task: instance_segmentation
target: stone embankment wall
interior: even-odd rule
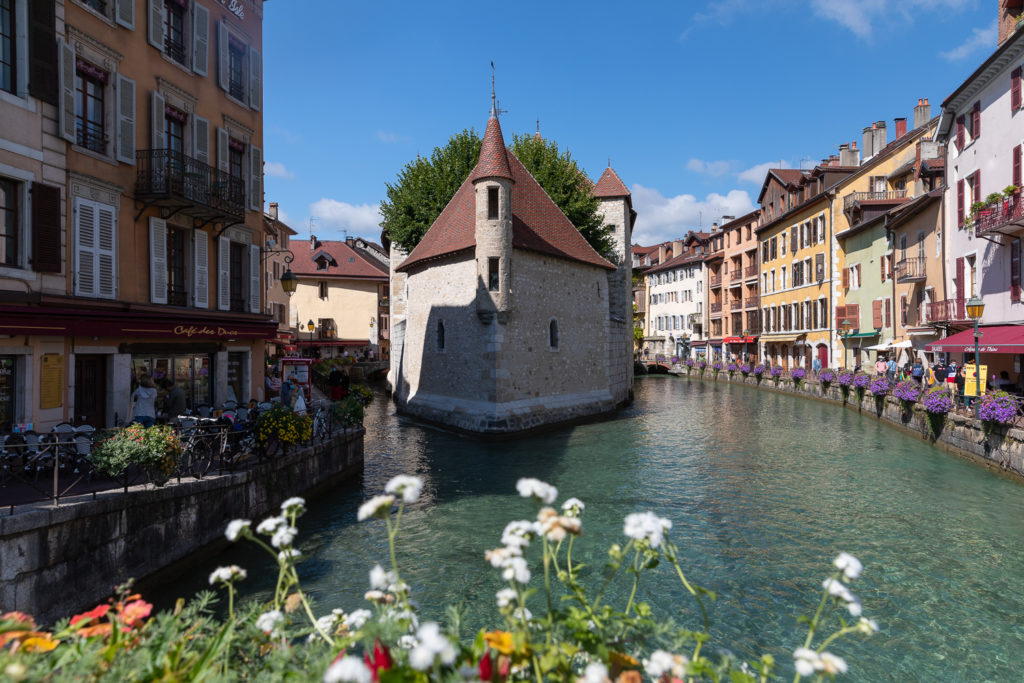
[[[856,389],[851,388],[845,401],[841,388],[834,382],[826,388],[814,380],[802,381],[796,387],[791,379],[780,379],[778,383],[768,377],[758,381],[754,376],[744,377],[738,372],[730,379],[727,372],[722,371],[716,380],[709,369],[702,378],[696,370],[688,375],[686,371],[675,368],[672,373],[696,381],[715,381],[749,385],[764,390],[785,392],[839,404],[913,433],[943,449],[1024,480],[1024,430],[1010,427],[997,427],[987,430],[984,423],[967,416],[949,413],[944,420],[936,420],[934,431],[932,425],[933,420],[920,404],[907,410],[899,400],[891,396],[877,398],[865,390],[862,398],[858,401]]]
[[[185,558],[206,545],[221,540],[228,521],[237,518],[257,519],[275,509],[287,497],[309,493],[358,472],[363,467],[363,428],[337,435],[330,441],[300,449],[249,470],[156,488],[149,486],[99,493],[95,499],[29,509],[0,519],[0,612],[17,610],[34,615],[39,622],[48,623],[94,605],[112,593],[114,587],[130,578],[141,579]]]

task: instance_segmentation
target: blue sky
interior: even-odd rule
[[[278,201],[282,215],[304,238],[312,232],[322,238],[341,238],[344,233],[379,240],[377,207],[402,166],[418,153],[427,154],[463,128],[484,129],[490,103],[490,61],[494,60],[504,135],[533,132],[538,118],[542,134],[567,149],[594,180],[610,161],[632,192],[638,213],[633,242],[648,244],[681,235],[724,214],[739,215],[752,209],[767,167],[806,167],[836,152],[840,143],[858,141],[865,125],[902,116],[911,121],[918,98],[929,98],[935,116],[943,99],[995,49],[997,0],[679,0],[675,2],[529,2],[503,3],[271,0],[265,4],[264,30],[266,202]]]

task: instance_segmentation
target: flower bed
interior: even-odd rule
[[[146,428],[136,423],[114,432],[95,446],[89,456],[94,467],[101,472],[115,478],[121,476],[133,465],[149,472],[152,482],[159,484],[164,483],[172,474],[183,449],[180,439],[172,427],[164,424]]]

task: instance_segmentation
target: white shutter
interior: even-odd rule
[[[192,119],[193,143],[193,147],[194,157],[199,161],[205,164],[209,165],[209,152],[210,148],[209,135],[209,122],[205,119],[194,115]]]
[[[151,92],[151,141],[152,149],[167,149],[165,121],[166,117],[165,103],[165,99],[159,92],[155,90]]]
[[[117,273],[116,254],[116,217],[114,207],[102,204],[97,204],[97,275],[97,296],[104,298],[115,298],[116,294]]]
[[[75,234],[75,260],[76,264],[75,281],[75,294],[82,296],[95,296],[96,288],[96,208],[93,202],[80,198],[76,198],[74,208]]]
[[[257,147],[250,145],[250,182],[249,186],[250,200],[250,208],[257,211],[262,211],[263,196],[262,191],[263,166],[261,149]]]
[[[165,20],[164,15],[164,0],[148,0],[148,42],[163,53],[164,47]]]
[[[250,47],[248,56],[249,60],[249,105],[255,110],[260,110],[261,94],[261,55],[259,51]]]
[[[230,310],[230,240],[222,235],[219,239],[218,262],[219,260],[218,285],[218,310]]]
[[[116,0],[116,10],[115,15],[117,23],[129,29],[134,29],[135,15],[135,10],[134,8],[135,0]]]
[[[225,91],[229,91],[229,70],[230,66],[229,57],[229,34],[226,24],[221,20],[217,25],[218,38],[217,45],[218,66],[217,77],[218,87]]]
[[[197,3],[193,3],[193,72],[204,76],[208,75],[208,66],[209,18],[210,14],[208,9]]]
[[[209,302],[209,263],[208,246],[209,242],[207,232],[198,229],[193,231],[194,277],[193,287],[194,297],[194,305],[198,308],[209,308]]]
[[[217,127],[217,166],[219,170],[229,174],[230,171],[230,152],[229,150],[230,136],[227,130]]]
[[[151,303],[166,304],[168,291],[167,272],[167,229],[165,220],[155,217],[149,217],[150,284]]]
[[[117,123],[116,132],[117,136],[116,149],[116,156],[119,161],[130,164],[135,164],[136,101],[135,96],[136,90],[134,81],[119,74],[117,78]]]
[[[72,143],[76,143],[75,89],[76,68],[75,49],[70,45],[59,38],[60,103],[59,112],[60,136]]]
[[[250,278],[249,295],[249,308],[251,313],[261,313],[260,303],[261,299],[260,247],[256,245],[250,245],[250,257],[249,272]]]

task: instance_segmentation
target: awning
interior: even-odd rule
[[[723,339],[724,343],[732,344],[755,343],[759,337],[755,336],[750,336],[744,337],[741,336],[737,337],[726,337]]]
[[[791,334],[769,335],[762,335],[760,339],[763,342],[790,342],[795,341],[801,337],[805,336],[805,332],[800,334]]]
[[[841,339],[856,339],[873,337],[878,336],[879,332],[877,331],[870,331],[868,332],[862,332],[854,333],[847,335],[842,335]]]
[[[874,350],[879,351],[889,349],[891,346],[891,341],[886,342],[882,343],[871,346],[865,347],[861,350]]]
[[[891,348],[898,349],[909,348],[912,346],[912,342],[909,340],[902,340],[904,341],[896,342],[891,344]]]
[[[358,347],[370,345],[369,339],[358,340],[354,339],[338,339],[326,340],[316,339],[312,340],[304,339],[300,339],[296,341],[296,346],[313,347],[353,346]]]
[[[1024,326],[1012,325],[1008,326],[992,326],[980,328],[979,351],[983,353],[994,353],[1017,354],[1024,353]],[[974,353],[975,344],[974,333],[973,329],[968,329],[928,344],[926,348],[931,351]]]

